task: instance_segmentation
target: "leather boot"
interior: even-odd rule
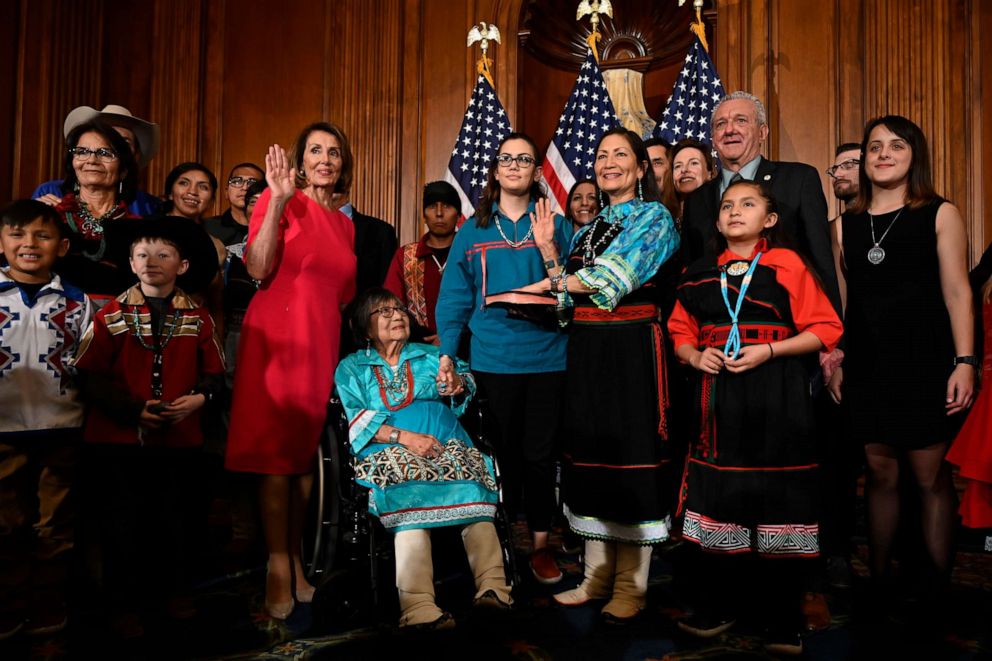
[[[614,577],[612,598],[602,610],[603,617],[609,622],[623,622],[636,616],[646,605],[647,582],[650,565],[651,547],[624,543],[616,543],[616,567]]]
[[[446,614],[435,605],[430,533],[425,528],[398,532],[395,536],[394,545],[396,564],[396,583],[399,597],[400,611],[399,625],[403,627],[430,624],[441,620]]]
[[[471,524],[464,527],[461,533],[463,543],[474,578],[477,591],[474,598],[479,605],[503,606],[507,607],[514,603],[510,595],[511,586],[507,584],[501,545],[493,522],[486,521]]]
[[[603,599],[610,597],[612,588],[617,558],[617,544],[612,541],[604,541],[587,539],[584,543],[584,578],[581,584],[576,588],[554,595],[554,599],[561,605],[570,606],[578,606],[584,604],[592,599]]]

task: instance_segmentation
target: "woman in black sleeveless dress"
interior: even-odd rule
[[[972,403],[977,359],[973,360],[973,311],[966,267],[967,238],[960,212],[933,191],[927,141],[919,127],[901,116],[885,116],[869,123],[864,134],[860,197],[834,230],[846,288],[846,354],[842,372],[834,378],[843,382],[842,394],[850,412],[853,437],[865,444],[868,469],[867,498],[872,576],[884,580],[889,572],[890,553],[899,518],[899,459],[905,459],[920,490],[924,541],[937,573],[948,571],[951,558],[951,533],[954,520],[954,492],[944,454],[964,411]]]

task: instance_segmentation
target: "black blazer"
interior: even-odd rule
[[[817,171],[810,166],[802,163],[769,161],[762,156],[754,180],[768,186],[778,205],[779,223],[792,243],[809,261],[822,281],[826,294],[837,312],[841,316],[841,304],[829,230],[827,205]],[[685,202],[682,223],[684,257],[688,265],[702,257],[708,250],[718,216],[720,175],[689,195]]]
[[[397,248],[397,239],[395,229],[383,220],[363,214],[353,208],[352,219],[355,229],[355,252],[357,259],[356,288],[356,296],[371,287],[382,286]]]

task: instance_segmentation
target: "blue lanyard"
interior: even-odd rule
[[[738,322],[739,313],[754,272],[759,262],[762,253],[758,252],[743,278],[735,308],[732,309],[729,300],[726,267],[721,269],[720,278],[721,293],[727,310],[731,318],[732,326],[723,352],[732,360],[736,358],[741,348],[741,340]]]

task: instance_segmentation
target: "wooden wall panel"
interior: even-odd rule
[[[66,112],[78,105],[92,105],[99,92],[101,71],[100,56],[103,40],[102,21],[92,21],[89,17],[102,15],[103,0],[82,0],[72,3],[63,3],[52,0],[22,0],[20,8],[20,36],[22,45],[18,57],[18,76],[16,94],[17,124],[15,128],[13,163],[13,193],[18,196],[26,196],[41,182],[60,175],[64,155],[62,129]],[[90,29],[80,29],[80,25],[88,25]]]
[[[442,175],[474,82],[477,48],[464,48],[467,29],[482,20],[497,24],[504,38],[494,51],[494,80],[512,124],[532,132],[543,144],[571,85],[572,75],[558,88],[531,89],[523,78],[539,68],[521,50],[517,35],[527,0],[264,0],[247,6],[224,0],[16,0],[0,7],[0,141],[0,197],[27,195],[39,182],[61,174],[63,117],[73,106],[118,103],[162,125],[162,149],[148,171],[146,189],[158,193],[167,170],[181,160],[201,160],[223,179],[232,165],[243,160],[261,161],[269,143],[289,144],[301,126],[324,117],[341,123],[354,141],[358,166],[353,197],[358,208],[395,223],[404,242],[419,235],[421,185]],[[938,187],[966,213],[976,256],[992,236],[992,186],[985,186],[992,152],[991,3],[975,0],[829,0],[812,4],[793,0],[714,0],[707,13],[716,67],[728,90],[747,89],[767,101],[771,125],[767,156],[809,162],[822,171],[836,143],[859,138],[865,119],[883,112],[900,112],[921,123],[931,139]],[[646,81],[648,112],[657,114],[673,73],[652,71]]]
[[[169,171],[179,163],[198,160],[200,156],[199,129],[201,118],[203,14],[204,10],[201,0],[156,0],[154,5],[152,43],[157,54],[151,61],[150,116],[159,124],[163,138],[158,154],[147,167],[148,189],[154,194],[165,195],[164,181]]]
[[[332,41],[326,45],[325,60],[328,64],[324,89],[328,117],[343,127],[351,140],[356,164],[351,200],[357,209],[395,224],[398,213],[399,174],[403,165],[400,146],[402,84],[402,54],[405,29],[403,4],[389,0],[352,0],[329,3]]]
[[[13,160],[4,156],[14,152],[18,112],[17,95],[11,92],[17,89],[18,65],[18,54],[20,50],[20,4],[16,2],[0,3],[0,205],[12,198],[13,170]]]

